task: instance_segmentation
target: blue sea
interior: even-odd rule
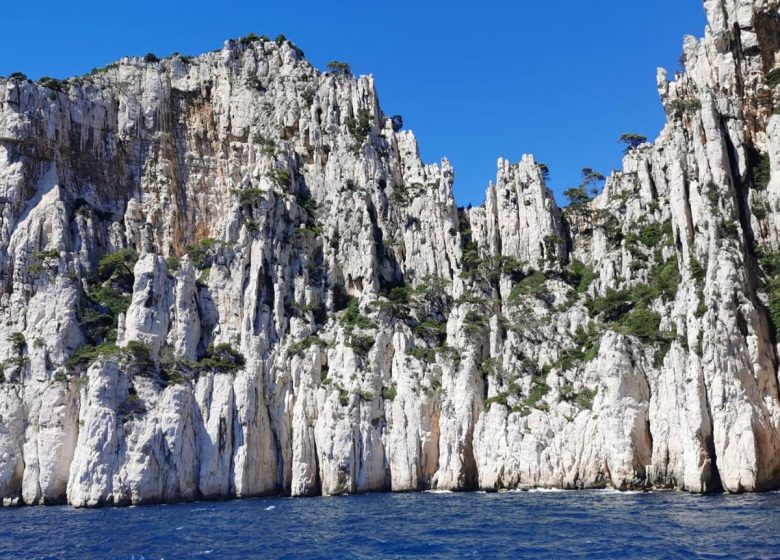
[[[0,508],[0,559],[156,559],[205,558],[221,559],[278,558],[334,559],[355,558],[730,558],[780,558],[780,494],[699,496],[677,493],[620,493],[609,491],[574,492],[438,493],[380,494],[323,498],[269,498],[93,510],[59,507]]]

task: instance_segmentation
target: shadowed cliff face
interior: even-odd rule
[[[323,75],[308,64],[294,44],[250,36],[200,58],[125,59],[85,77],[36,84],[19,77],[0,79],[0,495],[6,504],[68,503],[89,506],[283,493],[303,495],[392,490],[558,487],[675,488],[696,492],[765,490],[780,487],[780,406],[777,383],[777,334],[780,323],[780,144],[780,21],[777,0],[705,1],[709,24],[704,39],[684,41],[686,73],[673,79],[659,70],[658,87],[669,120],[657,140],[631,149],[596,199],[560,211],[544,182],[544,168],[527,155],[514,164],[502,159],[482,207],[458,209],[452,195],[453,171],[449,163],[424,165],[413,133],[399,131],[380,109],[372,77],[353,78],[343,67]]]

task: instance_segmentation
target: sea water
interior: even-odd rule
[[[239,559],[252,558],[543,558],[780,558],[780,494],[698,496],[681,493],[621,493],[610,491],[574,492],[443,493],[376,494],[342,497],[298,498],[269,498],[121,508],[77,509],[62,506],[50,507],[0,508],[0,559],[88,559],[99,558],[147,560],[189,558]]]

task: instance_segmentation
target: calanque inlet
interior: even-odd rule
[[[557,488],[676,489],[699,493],[780,489],[780,2],[776,0],[704,0],[709,23],[702,39],[684,39],[684,67],[673,78],[661,69],[656,80],[668,121],[655,142],[630,141],[622,165],[592,200],[588,188],[600,175],[587,172],[570,205],[560,210],[545,183],[547,168],[526,154],[516,164],[501,158],[482,207],[458,208],[451,193],[455,174],[447,159],[434,166],[421,162],[415,137],[381,109],[372,77],[353,77],[347,65],[337,63],[320,73],[288,39],[245,36],[201,57],[127,58],[76,79],[31,81],[19,73],[0,80],[0,496],[3,504],[121,505],[277,494],[297,496],[387,491]]]

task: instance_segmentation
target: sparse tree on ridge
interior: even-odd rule
[[[625,133],[620,137],[619,142],[626,145],[626,152],[636,148],[642,144],[647,143],[647,137],[639,134],[631,133]]]
[[[347,63],[339,61],[331,61],[326,66],[327,70],[336,76],[352,76],[351,67]]]

